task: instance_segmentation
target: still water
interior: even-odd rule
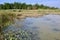
[[[23,31],[28,33],[29,34],[26,38],[28,39],[23,39],[24,37],[21,39],[25,40],[60,40],[60,15],[56,15],[48,14],[50,15],[45,15],[41,17],[36,18],[32,17],[31,19],[31,17],[27,17],[24,19],[15,19],[15,23],[10,25],[10,26],[3,31],[5,33],[9,33],[11,30],[13,35],[14,34],[17,35],[14,33],[18,33],[20,30],[24,30]],[[22,38],[20,36],[24,35],[22,34],[23,35],[18,34],[17,37],[20,38]],[[29,38],[30,38],[31,39],[29,39]],[[17,40],[18,40],[18,39],[17,38]]]

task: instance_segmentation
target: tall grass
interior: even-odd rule
[[[9,13],[3,13],[2,15],[1,13],[0,23],[4,26],[6,23],[11,22],[14,20],[15,14]]]
[[[9,13],[3,13],[1,14],[0,15],[0,39],[2,40],[1,36],[2,34],[2,29],[7,26],[11,23],[12,23],[15,17],[15,14]]]

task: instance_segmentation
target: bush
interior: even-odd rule
[[[21,10],[17,11],[20,12],[21,12]]]
[[[4,27],[5,24],[6,26],[8,25],[7,23],[13,22],[15,16],[15,14],[12,14],[12,13],[3,13],[3,14],[1,14],[1,16],[0,16],[0,23]],[[7,25],[6,24],[7,24]]]
[[[14,12],[16,12],[15,8],[13,11]]]

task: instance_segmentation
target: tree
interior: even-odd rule
[[[11,7],[9,3],[4,3],[4,9],[10,9]]]
[[[4,9],[3,6],[3,4],[0,4],[0,9]]]
[[[38,9],[40,5],[39,4],[35,4],[34,7],[36,9]]]
[[[48,9],[46,8],[51,9],[58,9],[54,7],[44,6],[42,3],[41,5],[37,4],[33,5],[31,4],[21,3],[15,2],[13,3],[8,3],[0,4],[0,9],[38,9],[42,8],[43,9]]]
[[[30,4],[28,4],[27,7],[27,9],[32,9],[32,5]]]
[[[19,3],[15,2],[14,2],[13,6],[14,4],[13,8],[15,9],[19,9]]]
[[[23,9],[27,9],[27,7],[26,3],[22,3],[21,8]]]

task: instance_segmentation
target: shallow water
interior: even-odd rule
[[[36,18],[32,17],[33,18],[28,17],[24,19],[15,19],[15,24],[10,25],[7,29],[6,27],[6,30],[3,31],[6,33],[8,33],[8,31],[12,31],[13,33],[18,31],[23,30],[27,32],[27,31],[31,33],[34,33],[29,37],[32,38],[31,36],[35,34],[35,36],[32,36],[35,38],[30,40],[60,40],[60,15],[55,15],[49,14],[51,15],[44,15],[46,16]]]

